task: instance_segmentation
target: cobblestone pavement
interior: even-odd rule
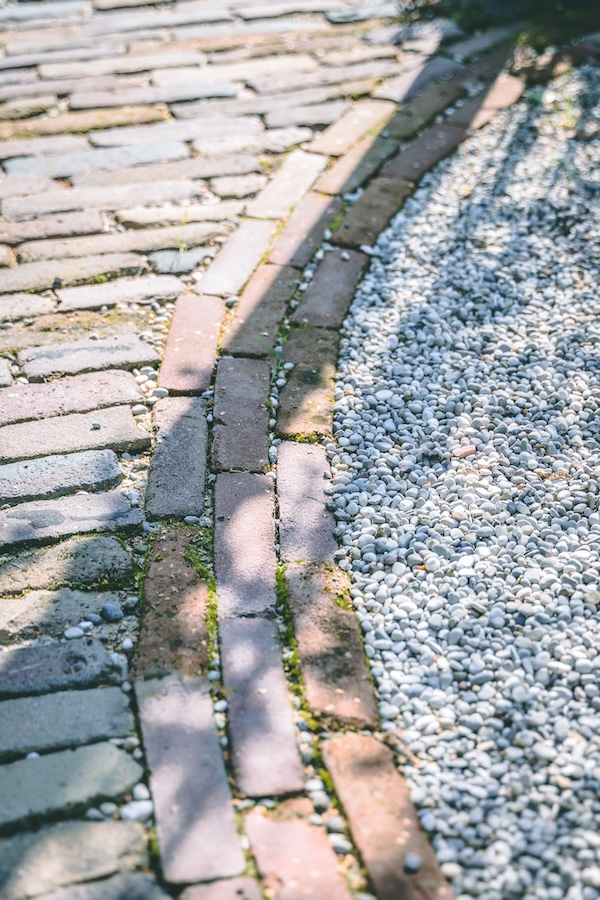
[[[339,557],[325,492],[338,330],[378,235],[426,171],[523,92],[525,77],[546,77],[569,66],[571,57],[529,58],[510,43],[518,24],[469,37],[446,21],[412,27],[398,25],[396,3],[363,4],[344,0],[183,0],[173,3],[144,0],[25,0],[1,5],[0,108],[0,399],[0,895],[7,900],[132,900],[179,896],[184,900],[375,896],[381,900],[451,898],[395,765],[393,738],[378,729],[378,708]]]

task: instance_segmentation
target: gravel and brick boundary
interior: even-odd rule
[[[344,571],[337,568],[333,518],[326,499],[338,330],[369,260],[372,244],[422,176],[472,132],[520,97],[527,77],[549,77],[596,48],[593,43],[550,59],[527,58],[509,42],[519,25],[463,36],[449,23],[405,28],[392,19],[395,3],[369,7],[343,0],[140,2],[133,0],[56,0],[52,3],[14,2],[0,8],[0,154],[5,174],[0,183],[0,553],[0,720],[9,723],[0,740],[0,894],[10,900],[38,897],[69,900],[180,896],[189,900],[309,896],[446,899],[451,897],[378,724],[378,710]]]

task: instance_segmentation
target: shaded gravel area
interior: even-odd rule
[[[421,821],[459,898],[589,900],[600,897],[600,512],[600,315],[599,140],[593,123],[600,111],[600,68],[587,66],[545,88],[533,88],[523,101],[470,139],[427,178],[378,242],[372,265],[360,287],[343,330],[336,396],[334,442],[328,446],[334,474],[330,489],[338,518],[339,564],[354,574],[352,594],[377,686],[384,728],[399,736],[401,773],[409,780]]]

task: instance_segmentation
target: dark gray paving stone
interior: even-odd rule
[[[218,361],[215,387],[213,440],[212,447],[212,466],[217,471],[230,470],[264,472],[268,465],[269,412],[267,402],[270,386],[271,367],[267,361],[238,358],[224,358]]]
[[[113,487],[123,478],[116,454],[111,449],[70,454],[66,456],[51,456],[0,466],[0,503],[9,503],[58,497],[81,489],[85,490]]]
[[[34,501],[0,512],[0,549],[5,551],[12,547],[38,543],[49,543],[61,538],[89,532],[124,530],[129,530],[140,526],[142,521],[141,513],[137,509],[132,509],[125,497],[116,491],[105,494],[91,495],[78,495],[46,501]]]
[[[140,823],[126,822],[100,822],[68,821],[44,828],[37,832],[15,835],[0,842],[0,895],[6,900],[21,900],[53,891],[71,883],[109,876],[116,872],[124,872],[147,864],[147,853],[144,827]],[[101,887],[110,882],[101,882]]]
[[[111,370],[104,372],[92,373],[66,377],[45,383],[31,384],[16,384],[2,392],[0,408],[0,427],[23,421],[49,418],[75,412],[80,413],[115,405],[134,403],[141,397],[141,391],[132,374],[121,370]]]
[[[23,639],[34,637],[42,632],[56,635],[60,635],[67,626],[75,625],[90,613],[99,613],[104,602],[118,602],[120,598],[115,594],[107,593],[85,592],[64,588],[53,591],[47,590],[32,591],[19,598],[4,598],[0,604],[0,640],[8,641],[15,637]]]
[[[146,501],[146,515],[152,519],[173,517],[198,516],[202,514],[206,471],[206,456],[208,435],[205,404],[200,398],[188,397],[171,397],[158,401],[153,411],[157,435],[148,482]]]
[[[133,565],[131,556],[114,538],[103,536],[92,536],[65,541],[57,546],[39,550],[7,560],[0,564],[0,594],[19,593],[28,589],[42,589],[51,587],[104,587],[117,586],[122,587],[131,583],[133,576]]]
[[[283,668],[280,645],[276,625],[268,619],[224,619],[219,625],[224,684],[229,704],[229,729],[232,745],[232,756],[237,786],[242,793],[252,797],[277,796],[303,790],[303,771],[296,743],[291,703]]]
[[[335,518],[326,506],[324,473],[330,471],[324,447],[306,443],[284,442],[279,446],[277,475],[280,518],[280,540],[282,557],[289,562],[301,560],[331,562],[337,546],[334,536]]]
[[[264,475],[245,473],[222,473],[217,476],[215,498],[215,566],[219,611],[222,616],[246,615],[273,611],[276,603],[275,577],[277,561],[275,552],[274,493],[272,480]]]
[[[202,679],[187,679],[170,676],[162,680],[137,681],[136,688],[143,737],[150,772],[163,874],[167,881],[176,884],[204,881],[238,875],[244,869],[245,861],[238,838],[230,791],[214,721],[208,683]]]
[[[172,277],[143,276],[136,279],[119,279],[102,284],[84,286],[57,290],[56,293],[59,300],[59,310],[64,311],[100,308],[104,306],[112,307],[118,303],[137,303],[148,304],[155,301],[173,300],[184,290],[184,286],[179,279]]]
[[[58,375],[70,375],[113,368],[121,368],[130,369],[150,364],[155,364],[160,360],[157,351],[134,334],[124,334],[93,341],[85,340],[55,345],[33,347],[18,353],[19,362],[23,367],[24,373],[31,381],[40,381],[47,377]]]
[[[14,648],[0,654],[0,698],[32,695],[60,690],[90,687],[102,681],[107,682],[116,681],[119,677],[119,669],[112,660],[103,643],[99,639],[86,637],[84,639],[57,644]]]
[[[120,874],[103,881],[87,884],[76,885],[45,895],[39,900],[169,900],[169,896],[149,875],[138,873]]]
[[[0,462],[5,463],[62,453],[78,453],[83,450],[102,449],[137,452],[148,447],[151,442],[150,434],[138,428],[130,408],[125,405],[81,414],[75,413],[40,421],[24,422],[6,426],[0,430]]]
[[[45,755],[38,758],[21,760],[0,767],[0,829],[4,830],[27,825],[59,814],[64,815],[75,813],[104,800],[119,798],[129,791],[142,777],[143,769],[126,752],[109,743],[101,743]]]
[[[3,726],[0,736],[0,760],[35,751],[58,750],[91,743],[110,738],[124,737],[134,730],[134,721],[127,696],[117,687],[72,691],[64,691],[45,695],[6,700],[0,704],[0,716]]]

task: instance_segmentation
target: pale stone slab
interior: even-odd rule
[[[66,691],[44,695],[7,700],[0,704],[0,716],[4,725],[0,734],[0,760],[35,751],[48,751],[89,744],[103,739],[123,737],[134,731],[134,721],[127,697],[118,687],[74,691]]]
[[[49,456],[0,466],[0,503],[46,499],[61,496],[81,489],[86,490],[113,487],[123,478],[116,454],[111,450],[77,452],[66,456]]]
[[[0,432],[0,462],[4,463],[61,453],[76,453],[83,450],[104,449],[138,452],[148,447],[151,441],[150,434],[139,429],[129,407],[119,406],[87,413],[56,417],[43,421],[26,422],[5,426]],[[53,468],[56,476],[68,467],[68,463],[62,464],[54,462],[46,465],[46,469]],[[43,468],[43,463],[38,463],[33,469],[35,477]],[[21,479],[26,473],[21,466]],[[90,463],[89,456],[84,462]],[[113,466],[110,471],[117,473]],[[2,475],[0,466],[0,480]]]
[[[118,875],[102,881],[68,887],[44,896],[41,900],[169,900],[170,895],[166,894],[160,886],[149,875],[138,873],[128,873]]]
[[[126,822],[90,822],[79,821],[60,823],[33,833],[19,834],[0,842],[0,891],[4,900],[19,900],[40,895],[77,881],[99,878],[147,864],[147,854],[144,828],[140,823]]]
[[[108,253],[97,255],[86,256],[65,260],[38,261],[15,266],[1,275],[0,288],[7,292],[20,292],[32,290],[44,290],[65,284],[69,284],[103,275],[139,273],[147,269],[147,264],[143,257],[130,253]]]
[[[20,351],[18,358],[26,376],[33,381],[56,375],[69,375],[112,368],[124,368],[129,369],[159,362],[157,351],[134,334],[121,334],[94,341],[84,340],[46,346],[33,347]]]
[[[184,142],[172,141],[136,147],[133,151],[129,148],[119,148],[97,149],[57,155],[46,155],[18,157],[8,160],[5,164],[5,168],[9,175],[34,174],[52,178],[65,178],[77,174],[105,169],[116,169],[126,166],[185,158],[189,154]]]
[[[280,511],[280,539],[282,556],[287,561],[332,561],[337,546],[334,536],[335,520],[332,513],[327,509],[324,476],[329,470],[325,448],[316,445],[285,441],[279,446],[278,461],[278,496]]]
[[[26,294],[19,293],[15,294],[5,295],[0,296],[0,322],[8,322],[17,321],[24,318],[33,318],[53,312],[55,307],[54,301],[52,299],[31,294]]]
[[[246,864],[237,833],[229,786],[212,714],[212,705],[207,681],[198,679],[170,676],[164,679],[136,683],[136,690],[145,749],[151,774],[150,778],[155,807],[162,870],[167,881],[176,884],[211,880],[240,874]]]
[[[156,123],[150,125],[114,128],[93,132],[89,135],[92,145],[100,147],[119,146],[137,144],[160,140],[174,140],[191,141],[205,138],[209,135],[213,141],[234,136],[243,136],[246,141],[261,134],[264,128],[259,116],[246,116],[235,119],[228,119],[224,117],[202,117],[187,121],[172,121]],[[199,70],[194,68],[196,78]]]
[[[24,759],[0,767],[0,829],[30,824],[53,815],[75,813],[104,800],[112,800],[122,796],[143,777],[143,769],[126,752],[109,743],[101,743],[46,755],[33,759]]]
[[[104,306],[110,307],[123,303],[149,304],[155,301],[173,301],[184,289],[183,283],[177,278],[171,275],[145,276],[135,279],[120,279],[101,284],[84,286],[57,290],[56,294],[59,300],[59,312],[86,309],[98,309]],[[179,207],[179,218],[181,219],[182,211]]]

